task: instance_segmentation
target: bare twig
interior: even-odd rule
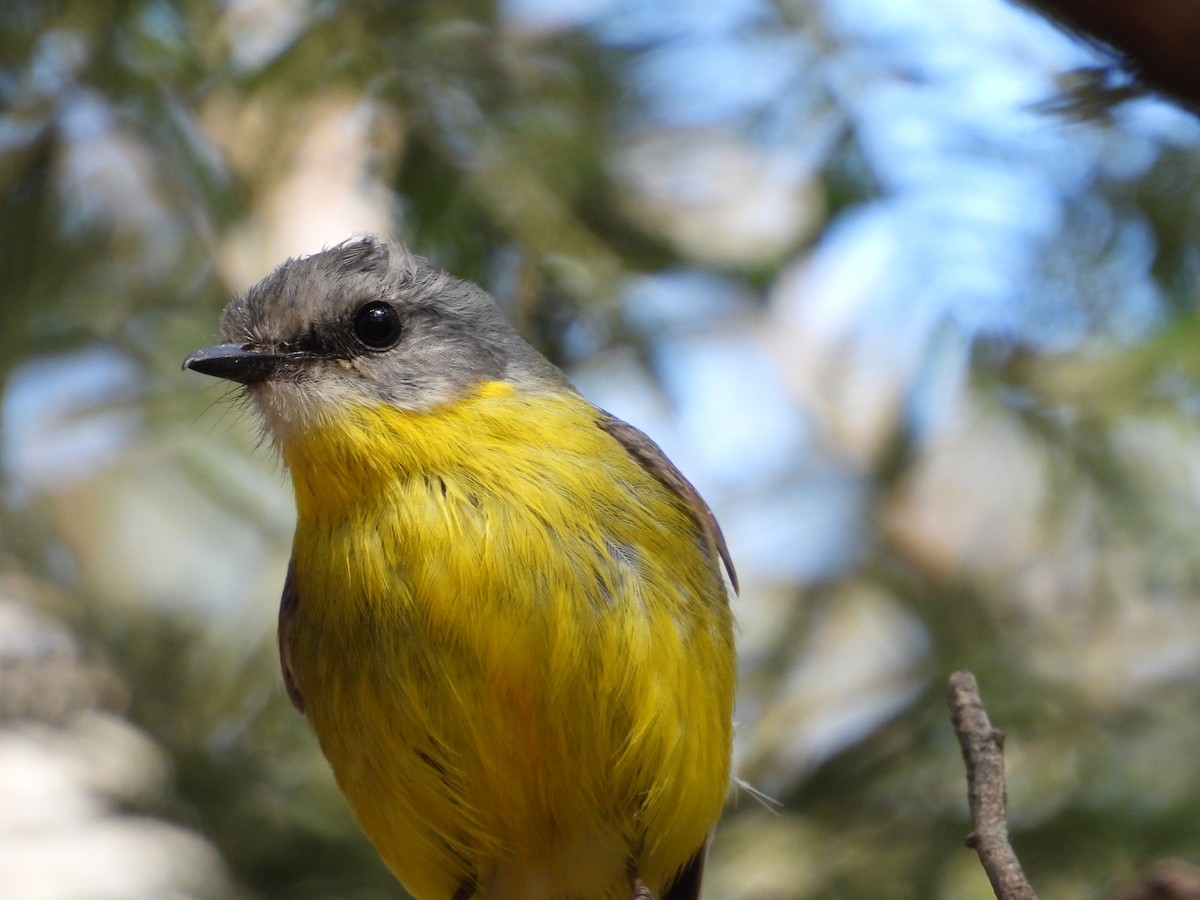
[[[967,671],[955,671],[947,681],[947,698],[966,767],[969,804],[973,828],[965,843],[976,850],[998,900],[1038,900],[1009,841],[1006,819],[1006,791],[1003,754],[1004,735],[992,727],[982,701],[975,676]]]

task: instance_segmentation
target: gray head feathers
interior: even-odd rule
[[[529,389],[573,390],[563,375],[515,332],[486,291],[435,268],[397,243],[366,235],[313,255],[289,260],[228,305],[221,319],[221,336],[227,343],[279,358],[271,377],[250,390],[276,437],[344,402],[381,402],[412,410],[428,410],[459,397],[486,381],[505,380]]]

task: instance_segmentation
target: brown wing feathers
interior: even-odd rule
[[[724,537],[712,512],[699,493],[671,462],[655,442],[638,429],[605,412],[597,424],[620,443],[651,474],[685,500],[704,536],[714,559],[721,558],[734,590],[738,590],[738,579]]]

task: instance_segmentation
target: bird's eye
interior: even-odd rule
[[[393,306],[383,301],[372,301],[362,306],[355,315],[353,322],[354,336],[366,347],[375,350],[386,350],[395,345],[401,336],[401,324],[399,315]]]

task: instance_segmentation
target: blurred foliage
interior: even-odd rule
[[[774,812],[739,790],[714,846],[708,896],[756,898],[982,898],[990,893],[961,840],[967,829],[959,754],[942,706],[941,679],[956,666],[977,672],[994,722],[1008,732],[1014,842],[1044,899],[1105,895],[1168,855],[1199,861],[1200,498],[1196,294],[1200,224],[1197,141],[1143,128],[1111,106],[1081,118],[1070,99],[1046,97],[1040,126],[1095,163],[1044,187],[1062,216],[1029,238],[1001,303],[928,313],[917,296],[892,319],[863,303],[851,314],[876,343],[823,329],[801,284],[826,264],[849,223],[903,191],[881,160],[863,86],[887,65],[836,27],[838,3],[714,4],[711,10],[753,8],[726,37],[795,67],[755,90],[748,106],[700,116],[687,103],[722,102],[713,72],[675,68],[676,109],[664,111],[661,59],[691,49],[687,11],[612,4],[611,21],[543,19],[485,1],[403,2],[8,0],[0,10],[0,575],[73,600],[49,607],[0,585],[0,596],[68,629],[82,659],[103,660],[105,704],[149,735],[171,762],[155,796],[132,805],[215,846],[230,878],[148,889],[144,896],[395,897],[400,891],[354,827],[308,732],[278,687],[272,617],[290,537],[290,496],[236,397],[176,371],[185,352],[209,343],[223,302],[283,258],[361,230],[391,230],[448,270],[483,283],[551,358],[585,372],[615,364],[646,374],[640,390],[673,413],[695,408],[667,363],[699,335],[710,343],[708,390],[733,384],[731,405],[706,412],[681,444],[717,443],[740,426],[728,415],[771,391],[748,378],[720,341],[743,337],[773,365],[786,400],[768,414],[809,437],[779,450],[781,463],[708,478],[742,568],[743,690],[738,720],[741,776],[780,804]],[[961,224],[928,218],[905,234],[899,257],[916,270],[909,283],[888,263],[873,283],[934,284],[947,272],[975,273]],[[40,640],[0,617],[0,736],[42,720],[66,730],[71,718],[24,708]],[[807,520],[814,542],[831,530],[834,545],[819,555],[802,540],[754,555],[755,535],[791,534]],[[959,134],[965,156],[1010,162],[1022,152],[993,135]],[[912,319],[939,322],[896,369],[884,365]],[[675,285],[667,304],[637,303],[639,289]],[[892,81],[920,95],[923,77],[903,70]],[[48,861],[39,896],[54,897],[57,873]],[[974,216],[975,195],[951,205]]]

